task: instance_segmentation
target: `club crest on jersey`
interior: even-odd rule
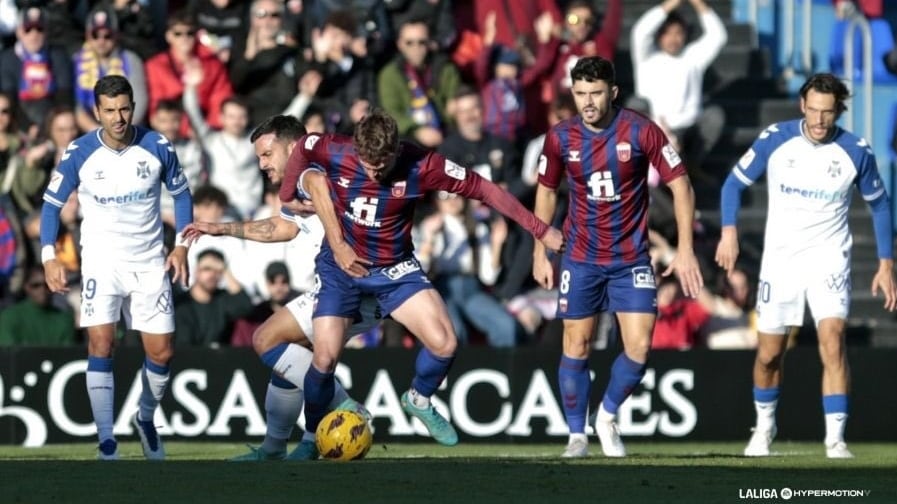
[[[827,170],[828,174],[833,178],[838,177],[841,173],[841,169],[839,160],[833,160]]]
[[[628,162],[631,158],[631,144],[626,142],[616,144],[616,149],[618,160],[621,162]]]
[[[578,150],[570,150],[569,153],[568,161],[571,162],[580,162],[580,151]]]
[[[639,266],[631,269],[633,281],[633,288],[655,289],[656,287],[655,278],[653,270],[650,266]]]
[[[139,161],[137,168],[137,176],[143,179],[147,179],[150,175],[150,169],[146,161]]]
[[[391,193],[393,197],[399,198],[405,195],[406,185],[406,181],[400,181],[394,183],[391,189]]]
[[[568,302],[567,298],[560,298],[559,301],[558,306],[558,310],[562,313],[566,313],[568,309]]]

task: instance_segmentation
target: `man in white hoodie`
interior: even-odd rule
[[[727,32],[719,16],[702,0],[688,0],[696,11],[703,32],[700,37],[687,44],[689,26],[677,9],[684,0],[665,0],[661,4],[646,11],[633,26],[631,34],[631,51],[635,73],[636,95],[643,103],[630,102],[627,106],[644,111],[663,128],[670,140],[684,156],[689,171],[700,170],[702,158],[718,139],[725,120],[721,107],[702,108],[702,87],[704,74],[727,41]]]

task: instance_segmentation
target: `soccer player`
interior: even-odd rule
[[[259,448],[251,448],[250,452],[232,459],[236,461],[286,460],[315,460],[319,455],[315,443],[315,430],[306,430],[300,442],[292,452],[286,454],[286,446],[303,405],[303,387],[305,375],[312,361],[311,344],[313,340],[312,314],[315,298],[314,292],[308,292],[289,302],[286,308],[271,315],[253,334],[253,347],[266,365],[272,369],[265,400],[267,422],[265,439]],[[189,244],[203,235],[225,235],[261,242],[281,242],[291,240],[302,233],[303,239],[320,242],[323,238],[323,229],[315,216],[304,217],[283,206],[279,215],[257,221],[220,223],[196,222],[188,225],[182,233]],[[261,169],[275,186],[281,182],[287,161],[296,144],[307,132],[299,120],[291,116],[280,115],[271,117],[258,126],[250,135]],[[376,305],[372,299],[362,304],[359,322],[352,326],[347,334],[352,336],[366,331],[379,322],[375,313]],[[349,409],[370,416],[364,407],[349,397],[337,382],[330,409]],[[313,212],[313,207],[306,203],[304,210]]]
[[[508,193],[489,181],[438,154],[399,140],[396,121],[383,111],[374,110],[356,125],[353,137],[311,134],[301,139],[290,158],[280,196],[282,201],[293,201],[297,187],[310,199],[324,226],[326,241],[316,260],[317,272],[324,281],[319,292],[313,320],[315,340],[313,361],[305,380],[307,429],[314,430],[326,411],[325,407],[333,394],[334,380],[333,373],[344,344],[344,333],[358,309],[362,294],[375,295],[383,314],[389,314],[422,342],[411,387],[400,397],[404,411],[421,420],[436,441],[445,445],[455,445],[458,439],[454,426],[433,408],[430,398],[444,379],[451,365],[458,343],[443,300],[427,279],[414,255],[411,240],[412,217],[416,201],[429,191],[443,190],[480,200],[521,225],[552,251],[564,248],[561,233],[539,220]]]
[[[153,422],[153,415],[169,381],[169,362],[173,353],[171,341],[174,328],[171,281],[187,282],[187,249],[179,234],[174,248],[166,257],[163,248],[163,228],[159,201],[162,182],[173,196],[177,232],[181,231],[192,219],[192,202],[188,184],[173,148],[167,139],[155,131],[131,124],[135,104],[131,84],[122,76],[105,76],[94,87],[94,112],[101,126],[69,144],[44,193],[40,228],[41,256],[48,285],[53,292],[68,292],[64,267],[55,257],[54,247],[60,222],[60,210],[72,191],[77,190],[82,213],[82,300],[80,308],[80,325],[87,328],[88,342],[87,388],[99,440],[98,459],[113,460],[118,458],[117,443],[113,435],[114,413],[113,349],[116,323],[123,311],[127,327],[140,331],[146,356],[141,372],[143,388],[139,401],[139,409],[130,422],[139,434],[145,458],[152,460],[164,460],[165,452]],[[174,271],[170,282],[167,271]]]
[[[600,57],[581,58],[571,70],[572,94],[579,114],[554,126],[547,135],[540,160],[535,212],[537,218],[551,223],[557,206],[557,189],[565,172],[570,189],[569,208],[563,227],[568,246],[561,260],[557,286],[559,293],[557,312],[564,324],[563,351],[558,372],[559,386],[570,434],[563,457],[572,458],[589,455],[585,426],[591,387],[588,360],[598,312],[616,312],[624,349],[613,363],[608,384],[596,416],[595,429],[606,457],[623,457],[626,453],[615,422],[618,408],[643,378],[656,316],[656,284],[648,252],[648,168],[653,165],[673,194],[678,233],[678,252],[663,275],[677,274],[685,295],[696,296],[704,284],[692,246],[694,194],[684,165],[658,125],[636,112],[611,105],[618,93],[613,63]],[[543,245],[535,244],[533,274],[538,283],[549,290],[555,286],[555,271]]]
[[[893,270],[893,239],[891,205],[868,142],[835,125],[845,109],[850,90],[833,74],[815,74],[799,89],[802,118],[771,125],[765,129],[733,169],[721,191],[722,230],[715,261],[728,272],[733,272],[739,252],[736,222],[741,192],[766,173],[769,204],[758,290],[758,347],[753,369],[753,394],[757,418],[753,434],[743,453],[747,456],[768,456],[776,432],[775,413],[783,377],[782,368],[789,329],[803,324],[805,303],[809,305],[816,324],[822,366],[822,401],[826,430],[824,442],[828,458],[852,458],[843,438],[848,413],[849,373],[845,344],[845,329],[850,303],[850,258],[852,238],[848,228],[848,209],[854,185],[871,208],[880,266],[870,285],[873,295],[883,292],[885,310],[897,310],[897,292]]]

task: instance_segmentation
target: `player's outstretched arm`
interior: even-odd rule
[[[368,260],[358,257],[352,248],[344,239],[340,223],[331,199],[329,184],[325,174],[316,170],[308,170],[302,177],[303,191],[310,196],[317,214],[322,223],[328,243],[333,251],[335,260],[340,268],[351,276],[358,278],[367,276],[368,272],[365,265],[373,264]]]
[[[667,184],[673,195],[675,216],[677,224],[678,238],[677,253],[667,269],[662,274],[666,276],[675,272],[680,282],[683,292],[687,296],[695,298],[699,295],[703,286],[703,278],[693,247],[693,235],[695,198],[693,189],[687,176],[681,176],[671,181]]]
[[[884,308],[889,311],[893,311],[897,310],[897,283],[894,276],[893,267],[894,263],[892,259],[880,259],[879,268],[872,280],[871,291],[874,296],[878,296],[879,288],[884,296]]]
[[[219,223],[201,222],[194,222],[187,225],[182,233],[188,246],[195,242],[203,235],[228,236],[259,242],[281,242],[288,241],[296,237],[298,233],[298,228],[295,224],[279,216],[274,216],[266,219],[252,221]]]

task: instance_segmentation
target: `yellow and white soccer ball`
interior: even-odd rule
[[[316,445],[322,458],[331,460],[344,461],[362,459],[368,452],[372,445],[372,433],[366,419],[356,412],[343,410],[336,410],[329,413],[321,420],[316,431]]]

